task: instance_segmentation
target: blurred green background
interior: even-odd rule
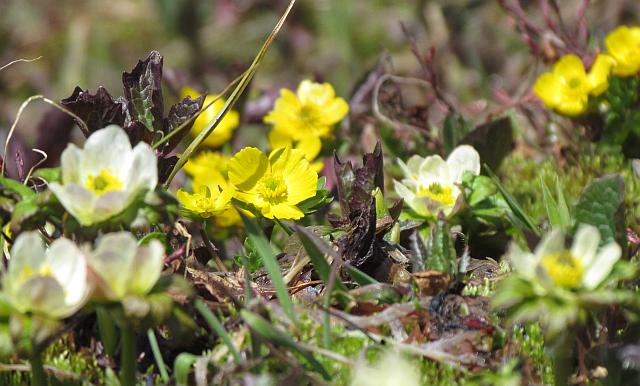
[[[6,130],[10,126],[22,101],[31,95],[42,94],[54,100],[69,96],[76,85],[93,90],[102,84],[114,95],[121,95],[121,74],[154,49],[164,55],[165,75],[169,85],[192,84],[215,93],[246,68],[287,4],[285,0],[55,0],[0,0],[0,65],[19,58],[43,57],[34,63],[20,63],[0,72],[0,130]],[[400,23],[415,37],[421,50],[436,47],[441,79],[448,93],[462,102],[492,103],[493,90],[500,87],[511,94],[520,93],[530,80],[536,64],[513,27],[513,22],[494,1],[470,0],[299,0],[291,16],[259,71],[251,88],[251,95],[255,97],[283,86],[293,87],[302,79],[310,77],[331,82],[341,96],[347,97],[358,82],[381,60],[387,69],[399,73],[418,73],[420,67],[412,54]],[[637,0],[602,1],[593,1],[588,11],[589,24],[598,39],[619,23],[639,24],[640,4]],[[40,117],[44,108],[42,103],[29,107],[18,127],[27,136]],[[575,9],[583,0],[560,1],[568,25],[575,17]],[[521,1],[533,20],[540,20],[538,1]],[[167,93],[168,100],[176,97]]]

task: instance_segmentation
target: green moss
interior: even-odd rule
[[[558,166],[553,159],[535,160],[515,153],[506,159],[501,170],[501,175],[505,186],[529,214],[541,222],[546,218],[546,214],[540,182],[541,178],[552,190],[555,185],[557,175],[563,191],[570,206],[576,203],[585,186],[595,179],[608,174],[618,173],[624,178],[625,186],[625,203],[627,224],[635,229],[639,229],[637,219],[640,215],[640,183],[634,174],[630,162],[624,158],[621,151],[597,149],[592,145],[580,150],[578,155],[568,156],[564,166]]]

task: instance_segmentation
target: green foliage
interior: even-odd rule
[[[574,217],[577,224],[591,224],[598,228],[601,236],[601,246],[614,241],[624,247],[626,244],[626,230],[624,222],[624,179],[619,175],[613,175],[600,178],[594,181],[586,187],[575,207],[574,212]]]

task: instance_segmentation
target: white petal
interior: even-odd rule
[[[406,178],[414,180],[417,180],[418,175],[420,170],[420,166],[424,160],[424,158],[417,155],[413,155],[415,156],[410,157],[406,165],[402,160],[398,159],[398,162]]]
[[[396,193],[407,203],[415,198],[415,193],[402,183],[396,180],[393,181]]]
[[[10,300],[17,308],[23,312],[29,311],[56,319],[67,317],[74,313],[79,308],[67,306],[64,300],[64,291],[59,282],[52,277],[40,276],[33,276],[22,285],[19,292],[15,294],[15,297]]]
[[[507,255],[514,271],[518,273],[522,276],[526,278],[531,278],[535,277],[537,265],[539,264],[539,257],[529,252],[524,251],[514,242],[512,242],[509,248]]]
[[[82,163],[80,167],[83,172],[81,176],[82,179],[89,175],[97,175],[101,170],[106,169],[116,174],[128,162],[131,151],[131,145],[128,137],[124,130],[116,125],[110,125],[93,133],[87,140],[82,151]]]
[[[60,163],[61,165],[61,176],[63,184],[76,183],[80,183],[80,171],[79,169],[82,165],[82,151],[78,147],[73,144],[69,144],[62,154]]]
[[[102,280],[102,283],[98,283],[99,288],[103,290],[103,295],[112,300],[120,300],[127,292],[128,283],[131,279],[131,274],[132,264],[136,251],[137,241],[129,232],[118,232],[104,235],[98,241],[95,249],[89,256],[89,264],[94,273]]]
[[[74,306],[85,301],[88,295],[87,274],[86,260],[81,250],[71,241],[64,238],[60,238],[53,242],[46,253],[46,258],[53,276],[61,285],[64,289],[66,294],[65,301],[67,305]]]
[[[537,246],[535,250],[535,256],[540,259],[548,255],[560,253],[564,251],[565,249],[564,245],[565,239],[564,233],[559,230],[553,230],[544,236]]]
[[[8,273],[9,277],[13,279],[22,272],[25,267],[30,267],[34,270],[37,270],[45,260],[45,248],[44,243],[38,231],[29,231],[19,235],[15,241],[11,249],[11,259],[9,264]]]
[[[449,185],[451,180],[447,163],[439,156],[436,155],[425,158],[421,164],[419,170],[419,183],[425,186],[429,186],[432,182],[437,182],[442,185]]]
[[[451,174],[452,182],[457,183],[461,182],[463,176],[466,171],[470,171],[472,174],[477,175],[480,173],[480,157],[477,151],[472,147],[468,145],[463,145],[456,147],[446,160]]]
[[[620,258],[622,252],[620,247],[617,243],[613,242],[603,247],[595,258],[590,266],[587,266],[582,281],[583,287],[590,290],[596,288],[610,273],[614,265]]]
[[[585,267],[589,267],[592,263],[597,251],[600,240],[600,234],[597,228],[591,225],[586,224],[582,224],[577,231],[571,249],[572,255],[582,261],[582,262]]]
[[[157,158],[155,153],[148,144],[140,142],[133,150],[131,160],[131,164],[126,166],[129,170],[127,174],[127,178],[124,182],[126,191],[131,192],[139,193],[143,190],[151,190],[155,189],[158,180],[157,171]]]
[[[144,295],[148,293],[160,277],[164,264],[163,260],[164,256],[164,248],[161,242],[157,240],[152,240],[146,245],[138,246],[131,268],[131,279],[129,282],[129,294]]]
[[[49,184],[49,188],[53,192],[64,207],[80,224],[87,226],[97,222],[93,214],[96,199],[96,195],[83,186],[75,184],[70,184],[63,186],[55,182]]]
[[[97,197],[94,208],[93,215],[94,221],[98,222],[106,220],[124,211],[131,203],[135,199],[135,195],[125,191],[109,191]]]

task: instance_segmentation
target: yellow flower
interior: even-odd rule
[[[629,76],[637,74],[640,70],[640,27],[633,27],[621,26],[609,33],[605,40],[605,45],[609,54],[614,58],[616,63],[613,68],[613,74],[621,76]]]
[[[598,96],[608,88],[608,77],[615,62],[610,56],[601,54],[597,56],[591,71],[587,74],[580,58],[573,54],[563,56],[554,66],[553,71],[545,73],[539,76],[533,88],[534,93],[542,100],[547,107],[555,110],[561,114],[569,116],[576,116],[585,112],[588,104],[589,95]]]
[[[237,189],[235,197],[239,200],[256,207],[266,218],[291,219],[300,219],[305,215],[296,205],[305,200],[315,196],[316,192],[318,177],[317,173],[312,170],[302,151],[296,149],[284,148],[273,150],[268,157],[257,148],[250,147],[240,150],[229,162],[229,181]]]
[[[183,169],[195,179],[215,181],[222,181],[227,180],[228,157],[220,153],[206,150],[200,152],[194,157],[188,160]]]
[[[233,188],[229,186],[223,186],[213,183],[203,183],[194,179],[193,186],[194,193],[189,193],[181,189],[176,194],[179,201],[186,210],[202,218],[209,218],[213,217],[218,225],[225,226],[229,226],[237,224],[240,218],[236,210],[231,204],[231,200],[234,194]]]
[[[332,86],[326,82],[322,84],[304,80],[299,85],[296,94],[287,89],[282,89],[272,111],[264,117],[264,122],[273,126],[268,136],[271,148],[275,149],[288,146],[302,151],[309,161],[315,159],[319,153],[322,145],[321,139],[331,137],[333,126],[345,117],[349,108],[344,99],[335,96],[335,92]]]
[[[204,140],[203,145],[211,147],[220,147],[231,139],[234,131],[239,124],[239,113],[231,109],[218,125],[216,129]],[[221,98],[215,101],[211,106],[201,113],[195,121],[192,128],[192,135],[196,136],[213,120],[225,104],[225,100]],[[181,93],[182,98],[189,96],[196,99],[200,94],[192,88],[184,87]],[[208,95],[205,99],[203,106],[208,106],[215,98],[215,96]]]

